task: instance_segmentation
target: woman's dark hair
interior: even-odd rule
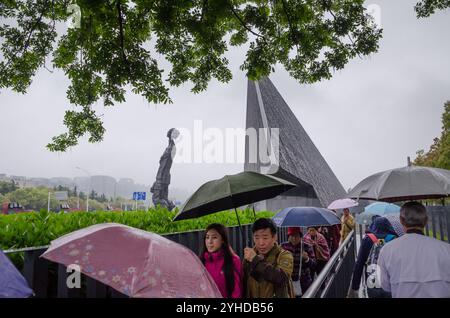
[[[271,232],[271,233],[273,237],[276,233],[276,226],[272,219],[268,218],[261,218],[257,220],[256,220],[253,225],[252,228],[252,233],[254,233],[259,230],[263,230],[269,228]]]
[[[221,249],[224,254],[224,259],[223,270],[225,278],[226,287],[227,293],[227,297],[231,298],[233,291],[235,283],[234,272],[235,271],[233,259],[233,255],[232,250],[229,244],[228,236],[226,227],[222,224],[217,223],[213,223],[208,226],[204,232],[202,254],[201,252],[200,258],[203,264],[205,264],[205,255],[207,251],[206,245],[205,241],[207,232],[212,229],[217,231],[221,237],[223,242]]]

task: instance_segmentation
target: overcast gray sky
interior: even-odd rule
[[[406,0],[367,1],[367,4],[379,4],[384,33],[379,52],[367,58],[353,60],[330,80],[313,85],[300,85],[279,65],[271,79],[308,133],[345,188],[352,187],[372,173],[405,165],[407,156],[415,157],[416,150],[429,147],[435,137],[440,135],[443,106],[446,100],[450,100],[450,11],[440,12],[427,19],[416,19],[413,7],[416,1]],[[116,178],[129,177],[140,183],[152,184],[157,171],[159,159],[167,144],[166,131],[172,127],[193,128],[194,120],[202,120],[204,128],[245,128],[247,82],[244,73],[238,69],[245,56],[245,49],[231,49],[227,54],[233,74],[233,80],[226,85],[213,80],[205,92],[195,95],[190,92],[191,84],[171,90],[172,105],[155,105],[147,103],[142,97],[128,93],[126,103],[105,109],[100,103],[94,107],[102,115],[107,131],[101,144],[89,144],[85,138],[75,147],[65,153],[50,153],[45,147],[52,137],[66,131],[62,123],[65,110],[72,108],[66,98],[67,80],[62,72],[56,71],[52,74],[45,70],[37,74],[27,94],[23,96],[4,89],[0,95],[0,173],[38,177],[77,176],[81,173],[74,167],[79,166],[93,174],[105,174]],[[242,164],[174,164],[171,171],[173,187],[192,190],[208,180],[244,170]]]

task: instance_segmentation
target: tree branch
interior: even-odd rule
[[[289,14],[287,10],[285,0],[282,0],[282,3],[283,9],[287,18],[290,32],[291,38],[292,41],[294,42],[298,53],[299,49],[298,44],[294,35],[292,24]]]
[[[41,13],[39,17],[33,25],[29,32],[26,40],[22,49],[22,54],[21,52],[22,56],[28,48],[31,37],[35,30],[38,25],[42,20],[43,14],[44,16],[45,8]]]
[[[256,36],[264,38],[265,37],[255,32],[249,28],[238,14],[235,10],[231,2],[229,1],[227,1],[227,3],[232,12],[240,23],[241,23],[244,28],[251,33]]]
[[[336,19],[336,17],[334,13],[329,9],[327,9],[327,10],[332,16],[335,21]],[[354,47],[356,44],[350,36],[348,33],[347,35],[350,41],[353,45]],[[358,56],[358,57],[362,59],[361,54],[360,56],[359,52],[356,52]]]
[[[116,6],[118,13],[119,28],[120,36],[120,46],[121,48],[124,61],[127,62],[127,58],[124,47],[124,41],[123,22],[122,11],[121,9],[120,0],[117,0],[116,2]]]
[[[30,42],[29,44],[32,35],[36,29],[36,28],[42,20],[43,16],[45,12],[45,8],[41,11],[40,15],[37,20],[33,23],[32,27],[28,30],[28,34],[26,36],[27,39],[25,40],[24,44],[21,49],[17,49],[13,55],[14,56],[18,55],[18,54],[21,50],[21,56],[23,56],[27,50],[29,46]],[[5,63],[4,69],[7,69],[11,64],[12,60],[10,58],[6,64]],[[44,7],[46,7],[48,1],[47,0]]]
[[[208,0],[203,0],[201,15],[200,22],[204,21],[203,20],[205,7],[206,7],[207,3]]]

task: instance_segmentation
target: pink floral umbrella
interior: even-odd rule
[[[186,247],[171,241],[159,235],[120,224],[106,223],[91,226],[65,235],[51,242],[51,246],[41,257],[68,266],[72,264],[78,265],[82,273],[107,285],[130,297],[149,298],[165,298],[169,297],[182,298],[221,298],[221,294],[212,278],[196,255]]]

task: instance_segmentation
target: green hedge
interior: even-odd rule
[[[63,235],[94,224],[113,222],[122,224],[148,231],[161,234],[165,234],[177,232],[182,232],[203,229],[211,223],[221,223],[227,226],[234,226],[238,224],[234,211],[227,211],[211,214],[200,218],[173,222],[172,220],[178,211],[171,212],[165,209],[159,208],[155,208],[147,211],[113,212],[107,211],[95,212],[49,213],[45,211],[19,214],[5,215],[0,215],[0,248],[4,250],[47,245],[53,240]],[[238,211],[241,224],[253,223],[254,219],[253,211],[249,210]],[[257,218],[264,217],[272,217],[275,213],[266,211],[264,212],[257,212]]]

